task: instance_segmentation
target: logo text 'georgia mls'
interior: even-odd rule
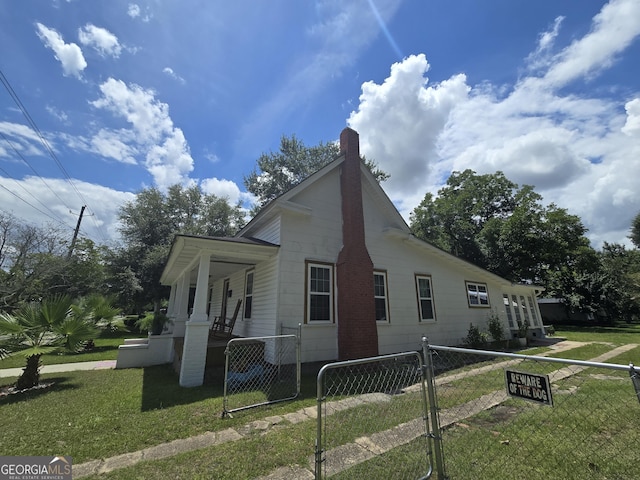
[[[72,458],[68,456],[13,456],[11,457],[0,457],[0,480],[71,480],[72,476]]]

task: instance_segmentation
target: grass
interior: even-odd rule
[[[99,337],[94,339],[95,347],[89,351],[84,351],[76,353],[72,352],[63,352],[55,354],[49,354],[41,356],[41,364],[46,365],[70,363],[89,361],[115,360],[117,358],[118,346],[123,344],[125,338],[140,338],[145,336],[139,333],[133,333],[123,329],[120,329],[114,332],[103,331]],[[26,361],[24,356],[17,353],[10,356],[4,359],[0,360],[0,369],[24,367]]]
[[[609,342],[617,346],[630,343],[640,343],[640,324],[620,324],[615,326],[593,326],[579,327],[561,326],[557,327],[554,337],[563,337],[568,340],[584,342],[590,342],[594,341],[603,342]]]
[[[302,394],[297,400],[242,411],[231,418],[222,419],[222,382],[189,389],[179,387],[176,375],[168,365],[139,369],[75,372],[42,375],[43,380],[56,382],[51,388],[0,398],[0,451],[5,455],[41,455],[52,451],[72,456],[76,464],[138,450],[172,440],[230,428],[241,428],[255,420],[316,406],[316,372],[303,376]],[[587,434],[594,426],[585,425],[584,418],[594,418],[592,405],[578,402],[569,409],[573,415],[551,425],[543,438],[533,438],[528,423],[539,421],[538,406],[514,398],[503,405],[513,413],[505,417],[488,410],[467,421],[468,427],[455,426],[447,431],[446,462],[450,478],[467,478],[480,472],[478,463],[502,466],[502,475],[491,465],[481,472],[487,478],[521,478],[520,473],[540,479],[539,471],[552,478],[606,478],[627,478],[617,469],[596,461],[592,467],[567,462],[570,476],[554,475],[551,470],[558,469],[557,459],[537,460],[536,469],[511,470],[505,467],[505,457],[528,442],[557,443],[559,452],[569,452],[570,448],[565,425],[570,423],[576,434]],[[316,422],[311,420],[294,425],[286,423],[272,428],[267,439],[256,431],[237,441],[123,469],[95,478],[195,478],[244,479],[268,474],[279,467],[294,464],[308,466],[314,450]],[[350,443],[360,436],[390,427],[414,416],[416,412],[409,395],[398,395],[393,416],[387,414],[389,406],[372,404],[360,410],[368,422],[359,422],[356,409],[337,413],[332,439]],[[335,478],[396,478],[414,475],[398,473],[415,461],[425,462],[424,448],[417,448],[419,440],[338,474]],[[615,440],[601,444],[599,453],[622,450],[635,441],[627,426],[637,424],[638,407],[636,399],[629,407],[629,416],[613,402],[598,402],[598,418],[608,428],[598,434],[602,437]],[[440,408],[444,408],[489,391],[503,388],[503,371],[499,370],[457,381],[439,393]],[[615,372],[620,379],[603,380],[593,378],[592,368],[575,377],[575,387],[600,399],[602,393],[621,397],[629,394],[630,383],[626,372]],[[605,329],[601,332],[558,331],[557,335],[613,344],[640,343],[640,327]],[[613,347],[602,343],[595,343],[559,355],[576,359],[591,358]],[[640,363],[640,346],[609,361],[617,363]],[[554,399],[559,406],[575,397],[567,395]],[[522,457],[510,459],[512,466],[522,464]],[[123,340],[104,338],[105,342],[114,341],[114,350]],[[0,382],[8,386],[14,380],[5,377]],[[510,440],[511,450],[499,441],[506,439]],[[546,413],[555,412],[551,407],[544,407]],[[594,467],[603,475],[593,476]],[[574,385],[567,380],[564,389]]]
[[[138,450],[172,440],[237,426],[266,416],[315,405],[315,396],[291,402],[250,410],[232,419],[221,419],[222,405],[222,385],[218,384],[186,389],[179,386],[177,377],[169,365],[139,369],[84,371],[42,375],[42,380],[56,382],[51,388],[0,398],[2,413],[0,417],[0,450],[5,455],[35,455],[50,451],[52,444],[55,450],[68,452],[76,463]],[[5,384],[10,384],[14,380],[5,377]],[[30,428],[20,428],[26,423]]]

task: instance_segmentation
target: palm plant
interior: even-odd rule
[[[15,383],[16,390],[21,390],[37,386],[39,382],[40,359],[42,355],[53,353],[61,350],[78,351],[84,346],[85,342],[97,336],[98,332],[92,319],[73,314],[71,297],[65,296],[58,296],[24,305],[12,314],[0,313],[0,356],[5,356],[12,352],[26,357],[26,364],[22,374]]]

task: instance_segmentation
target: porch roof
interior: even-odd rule
[[[207,254],[211,257],[211,264],[210,273],[212,278],[218,277],[222,278],[239,269],[247,267],[268,259],[278,252],[279,246],[259,239],[242,237],[210,237],[187,235],[176,235],[174,240],[160,280],[162,285],[172,285],[184,274],[188,272],[191,281],[195,281],[197,274],[197,267],[200,255]]]

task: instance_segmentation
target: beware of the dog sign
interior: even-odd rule
[[[544,404],[552,406],[552,398],[549,380],[547,375],[536,374],[505,370],[507,393],[512,396],[522,398]]]

